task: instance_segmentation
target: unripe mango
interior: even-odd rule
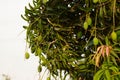
[[[103,8],[101,6],[100,9],[99,13],[100,17],[103,17]]]
[[[41,72],[42,70],[42,68],[40,64],[38,67],[38,72]]]
[[[51,80],[50,77],[47,77],[47,80]]]
[[[43,2],[45,5],[48,1],[49,0],[43,0]]]
[[[88,24],[86,20],[83,25],[83,27],[86,31],[88,28]]]
[[[100,0],[93,0],[93,3],[96,3]]]
[[[94,45],[98,45],[98,41],[99,42],[97,38],[95,36],[93,39],[93,43]]]
[[[117,40],[117,36],[116,32],[113,31],[111,34],[112,41],[113,40]]]
[[[90,16],[89,16],[86,21],[87,21],[88,25],[91,25],[92,24],[92,20]]]
[[[26,52],[25,55],[25,59],[29,59],[30,56],[28,52]]]

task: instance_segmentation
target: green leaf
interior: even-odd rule
[[[22,19],[26,20],[24,21],[29,21],[29,18],[25,17],[22,15],[21,14]]]
[[[120,36],[120,30],[119,30],[115,32],[118,34],[116,35]]]
[[[116,76],[115,76],[113,80],[120,80],[120,78]]]
[[[109,45],[109,41],[107,35],[105,38],[106,45]]]
[[[82,37],[82,32],[80,30],[77,34],[77,37],[80,38]]]
[[[107,70],[105,70],[106,79],[109,80],[111,80],[111,77],[110,72],[107,68]]]
[[[30,10],[25,6],[25,13],[28,14]]]
[[[27,29],[28,26],[23,26],[24,29]]]
[[[115,56],[114,57],[119,59],[119,56],[113,51],[111,51],[111,55]]]
[[[29,2],[29,6],[32,11],[34,9]]]
[[[117,64],[116,60],[114,56],[111,56],[111,59],[113,63],[117,66]]]
[[[31,53],[34,53],[36,50],[36,46],[31,46]]]
[[[100,79],[104,73],[104,69],[99,69],[101,70],[97,71],[93,78],[93,80],[102,80]]]
[[[109,69],[113,71],[114,72],[119,72],[119,69],[117,67],[113,66],[112,65]]]
[[[40,34],[38,37],[38,41],[41,42],[42,40],[42,36]]]
[[[120,48],[115,48],[112,50],[120,52]]]

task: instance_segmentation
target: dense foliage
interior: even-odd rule
[[[29,4],[29,8],[25,7],[25,13],[26,14],[22,15],[23,19],[27,21],[28,25],[27,26],[23,26],[26,30],[26,40],[32,53],[39,58],[39,64],[38,71],[41,72],[42,67],[45,66],[50,72],[50,77],[48,77],[49,79],[52,75],[55,79],[56,76],[60,76],[61,79],[61,80],[65,80],[66,75],[69,74],[71,78],[71,79],[76,80],[94,80],[119,80],[120,78],[120,58],[119,60],[120,54],[120,0],[33,0],[33,5]],[[62,71],[64,71],[64,76],[63,78],[61,75],[63,74]]]

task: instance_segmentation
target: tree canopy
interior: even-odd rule
[[[49,79],[52,75],[54,78],[59,75],[61,80],[65,80],[67,75],[69,74],[71,79],[76,80],[88,80],[86,79],[93,80],[104,80],[102,79],[109,80],[119,80],[120,78],[120,58],[119,60],[120,54],[120,0],[33,0],[33,4],[29,4],[29,7],[25,7],[25,14],[21,16],[24,20],[28,22],[28,25],[22,27],[27,30],[26,31],[26,41],[28,44],[31,51],[35,56],[39,58],[39,62],[38,71],[41,72],[43,66],[44,66],[49,70],[50,74]],[[64,71],[64,76],[64,77],[60,76],[63,74],[62,71]],[[27,50],[26,53],[28,53]]]

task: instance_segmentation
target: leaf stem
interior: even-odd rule
[[[95,22],[95,38],[96,36],[96,31],[97,27],[96,29],[97,22],[97,19],[98,9],[96,11]]]
[[[116,0],[114,0],[113,5],[113,32],[115,28],[115,18],[116,6]]]

